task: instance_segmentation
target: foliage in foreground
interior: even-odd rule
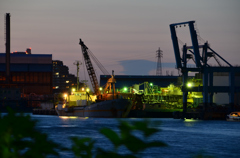
[[[48,136],[45,134],[41,133],[35,129],[36,123],[36,121],[32,120],[31,120],[30,116],[25,116],[22,114],[17,114],[13,112],[13,111],[9,109],[9,113],[6,115],[2,116],[0,112],[0,157],[7,158],[17,158],[28,157],[43,158],[47,156],[48,155],[58,155],[57,149],[60,149],[58,144],[55,143],[49,140],[48,141]]]

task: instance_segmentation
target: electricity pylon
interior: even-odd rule
[[[155,52],[157,52],[156,55],[158,62],[157,60],[157,64],[156,75],[158,76],[162,76],[162,71],[161,58],[163,57],[162,50],[160,50],[160,46],[159,49]]]

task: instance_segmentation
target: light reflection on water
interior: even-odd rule
[[[239,122],[215,121],[190,120],[170,119],[146,119],[150,121],[151,126],[161,129],[161,131],[152,137],[151,140],[160,140],[168,144],[170,147],[160,148],[152,148],[145,151],[142,156],[147,158],[164,157],[191,157],[202,151],[208,155],[212,155],[216,157],[238,157],[240,153],[239,147],[240,137],[240,126]],[[96,141],[96,145],[105,149],[110,149],[112,146],[106,138],[97,131],[103,127],[107,127],[117,131],[118,119],[100,118],[61,118],[57,116],[47,116],[41,117],[38,115],[32,115],[33,118],[38,120],[37,128],[42,131],[48,134],[50,138],[56,142],[61,144],[66,147],[71,147],[71,142],[68,137],[76,136],[81,138],[88,137],[92,138]],[[66,152],[61,152],[61,157],[73,157],[72,153]],[[131,122],[145,119],[119,119]],[[122,151],[125,152],[126,148]]]

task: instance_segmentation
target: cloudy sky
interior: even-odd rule
[[[210,43],[211,47],[219,54],[229,62],[234,65],[240,65],[240,54],[239,50],[240,34],[240,0],[234,0],[149,0],[69,0],[0,0],[0,52],[5,52],[4,21],[5,13],[11,13],[11,51],[25,51],[27,47],[32,47],[32,54],[52,54],[54,60],[62,60],[69,68],[71,73],[76,74],[76,67],[72,64],[77,60],[82,61],[81,47],[79,45],[79,38],[81,38],[102,64],[110,73],[114,70],[116,75],[124,74],[129,75],[156,75],[156,50],[160,47],[163,52],[162,64],[163,68],[163,74],[173,71],[173,75],[177,75],[177,71],[174,71],[175,61],[169,26],[172,23],[195,20],[201,37]],[[180,34],[180,39],[185,43],[189,43],[189,31],[185,28],[180,28],[183,30],[177,30]],[[84,78],[82,72],[80,78]],[[82,66],[79,70],[82,71]],[[101,74],[99,70],[98,75]]]

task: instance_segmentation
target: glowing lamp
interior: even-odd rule
[[[190,88],[193,86],[192,83],[187,83],[187,87]]]
[[[65,92],[64,96],[65,100],[67,98],[67,94]]]

